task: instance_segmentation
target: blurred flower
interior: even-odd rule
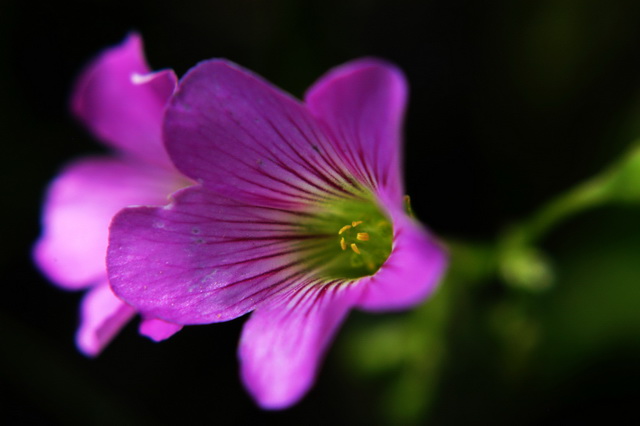
[[[243,329],[239,350],[243,380],[260,405],[266,408],[284,408],[296,402],[312,385],[318,364],[336,330],[352,307],[378,311],[408,308],[422,301],[434,288],[446,265],[445,253],[422,226],[405,212],[401,174],[401,126],[406,100],[406,82],[400,70],[378,60],[358,60],[331,71],[308,91],[305,105],[235,64],[213,59],[197,65],[185,76],[169,105],[164,124],[165,145],[178,170],[200,184],[175,193],[172,204],[163,208],[130,208],[118,214],[112,223],[108,259],[110,280],[116,293],[144,314],[182,324],[202,324],[229,320],[254,310]]]
[[[43,213],[43,233],[34,249],[35,261],[42,271],[58,286],[69,290],[88,289],[81,306],[81,323],[75,339],[79,349],[87,355],[97,355],[135,313],[134,309],[116,297],[110,289],[107,278],[105,260],[108,238],[108,227],[114,214],[124,207],[134,205],[166,205],[167,195],[190,183],[175,170],[162,145],[161,135],[162,119],[166,104],[176,87],[176,76],[170,69],[151,74],[144,57],[140,35],[132,34],[120,45],[106,50],[93,61],[81,75],[73,93],[71,106],[74,113],[97,137],[116,150],[113,155],[82,158],[68,165],[52,183],[48,190]],[[139,331],[155,340],[165,339],[179,330],[181,326],[145,316]]]

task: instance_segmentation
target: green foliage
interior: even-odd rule
[[[640,196],[640,150],[634,145],[628,153],[600,174],[556,197],[528,218],[508,226],[494,242],[470,243],[455,239],[448,244],[452,261],[447,278],[435,296],[426,304],[407,315],[352,329],[348,340],[346,357],[362,377],[387,377],[381,412],[391,424],[420,424],[427,418],[439,418],[445,400],[456,399],[446,382],[452,379],[458,385],[468,363],[477,364],[481,381],[492,377],[491,391],[479,396],[478,401],[485,405],[488,417],[507,419],[518,416],[517,410],[499,410],[499,400],[514,392],[524,392],[526,386],[553,389],[583,371],[612,349],[640,341],[639,284],[640,223],[637,219]],[[445,411],[445,419],[457,418],[464,425],[474,417]],[[552,404],[544,395],[522,404],[528,410],[538,403]],[[461,407],[471,402],[462,400]]]

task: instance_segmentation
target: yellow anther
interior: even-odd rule
[[[342,237],[340,243],[340,245],[343,251],[346,250],[347,246],[346,242],[345,241],[344,237]]]
[[[353,244],[350,244],[351,249],[356,253],[358,254],[362,254],[361,253],[356,244],[355,243],[351,243]]]
[[[353,226],[349,225],[346,225],[344,226],[340,229],[338,233],[339,235],[343,233],[345,231],[351,228]]]
[[[357,240],[362,241],[368,241],[369,239],[369,234],[367,233],[357,233],[357,237],[356,235]]]
[[[351,226],[354,227],[358,226],[358,225],[363,223],[363,221],[353,221]]]

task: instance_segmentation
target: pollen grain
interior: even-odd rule
[[[351,225],[346,225],[344,226],[339,230],[338,235],[340,235],[344,232],[352,227]]]
[[[345,241],[344,237],[342,237],[340,243],[340,245],[343,251],[346,250],[347,246],[346,242]]]

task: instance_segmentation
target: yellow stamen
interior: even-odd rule
[[[344,226],[340,229],[338,233],[339,235],[343,233],[345,231],[351,228],[353,226],[349,225],[346,225]]]
[[[363,221],[353,221],[351,226],[354,227],[358,226],[358,225],[363,223]]]
[[[367,233],[357,233],[357,237],[356,235],[357,240],[364,241],[368,241],[369,239],[369,234]]]
[[[358,254],[362,254],[361,253],[356,244],[354,243],[353,242],[350,246],[353,251]]]
[[[344,237],[342,237],[340,243],[340,245],[343,251],[346,250],[347,246],[346,242],[345,241]]]

